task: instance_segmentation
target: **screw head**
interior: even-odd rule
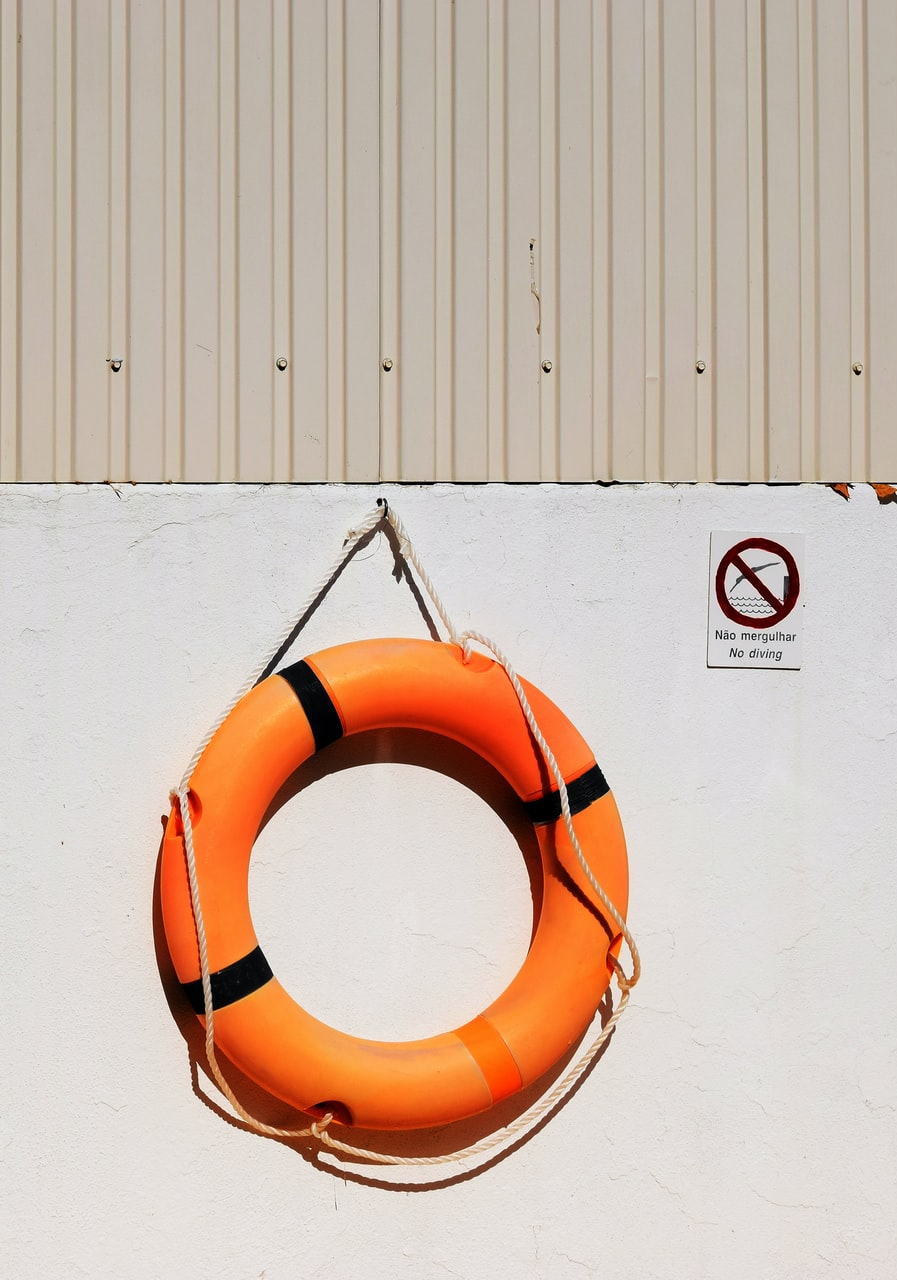
[[[541,362],[541,368],[546,374],[551,372],[553,366],[551,361],[546,359]]]
[[[288,360],[284,357],[279,357],[275,362],[276,368],[282,372],[286,370],[288,366]]]
[[[383,371],[388,373],[392,370],[394,361],[390,358],[384,358],[382,361],[382,367]]]
[[[852,371],[856,376],[860,376],[863,372],[863,367],[862,363],[857,362],[852,365]]]
[[[698,360],[695,365],[696,372],[700,375],[706,370],[706,363],[702,360]]]
[[[112,372],[116,373],[121,370],[123,363],[123,359],[119,358],[112,358],[107,361]]]

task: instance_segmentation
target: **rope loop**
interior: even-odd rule
[[[551,748],[543,736],[522,685],[508,657],[495,642],[474,629],[458,631],[423,566],[399,516],[385,498],[378,498],[376,506],[358,526],[348,530],[339,556],[322,577],[277,644],[240,689],[197,748],[178,787],[170,791],[170,801],[178,807],[183,827],[185,855],[201,972],[205,1026],[205,1050],[211,1074],[236,1114],[252,1129],[265,1136],[287,1139],[312,1137],[333,1151],[387,1165],[432,1166],[480,1156],[500,1145],[509,1143],[518,1133],[534,1128],[538,1121],[566,1096],[610,1038],[641,975],[641,962],[636,943],[622,915],[608,897],[585,858],[573,824],[566,784]],[[214,1011],[206,934],[196,867],[189,785],[194,769],[211,738],[240,700],[267,674],[274,659],[284,655],[299,632],[312,605],[326,591],[351,554],[355,544],[381,522],[388,522],[395,532],[400,554],[416,571],[442,621],[452,643],[460,648],[465,665],[471,661],[474,641],[490,651],[505,670],[532,733],[557,784],[565,826],[578,861],[588,881],[620,931],[632,958],[632,971],[628,976],[618,958],[608,954],[620,992],[618,1003],[591,1044],[550,1093],[507,1126],[475,1144],[446,1155],[427,1157],[397,1156],[352,1146],[336,1138],[328,1131],[334,1115],[330,1111],[304,1128],[279,1128],[260,1121],[243,1107],[224,1076],[217,1061],[214,1037]]]

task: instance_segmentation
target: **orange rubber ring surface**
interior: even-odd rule
[[[504,669],[478,653],[467,664],[456,646],[422,640],[386,639],[357,642],[323,651],[260,683],[238,703],[207,745],[190,780],[195,853],[214,997],[216,1044],[238,1067],[274,1096],[314,1115],[323,1101],[339,1103],[338,1115],[352,1124],[371,1129],[412,1129],[439,1125],[477,1114],[540,1078],[581,1037],[593,1018],[611,977],[610,952],[619,946],[619,931],[589,885],[568,838],[555,788]],[[272,799],[289,776],[321,746],[339,736],[391,727],[423,729],[459,741],[484,758],[508,780],[535,822],[544,878],[541,909],[527,957],[511,984],[485,1011],[463,1027],[418,1041],[382,1042],[348,1036],[314,1018],[293,1000],[266,967],[251,920],[248,895],[249,864],[254,839]],[[624,918],[628,899],[628,870],[624,838],[616,805],[586,743],[560,710],[541,691],[522,681],[533,712],[568,784],[577,835],[596,878]],[[200,968],[179,813],[173,810],[166,829],[161,866],[161,900],[167,943],[179,980],[195,997]]]

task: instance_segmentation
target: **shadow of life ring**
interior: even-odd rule
[[[476,652],[466,662],[459,647],[426,640],[378,638],[324,650],[263,680],[239,701],[209,742],[191,776],[190,791],[196,865],[208,946],[216,1044],[231,1061],[272,1095],[313,1116],[332,1111],[337,1122],[369,1129],[402,1130],[438,1126],[483,1112],[541,1078],[588,1029],[609,983],[621,933],[591,887],[575,855],[561,813],[561,800],[502,665]],[[306,759],[342,736],[383,728],[416,728],[457,740],[491,763],[513,787],[534,825],[541,853],[544,884],[541,908],[527,956],[513,981],[491,1005],[465,1025],[419,1041],[383,1042],[353,1037],[322,1023],[298,1005],[274,977],[256,938],[249,907],[248,882],[252,845],[275,793]],[[536,718],[564,776],[577,835],[593,873],[624,919],[628,895],[628,869],[624,838],[616,804],[589,748],[563,713],[539,689],[521,681]],[[168,821],[161,864],[161,900],[166,938],[176,973],[199,1016],[203,1011],[200,965],[179,810],[175,804]]]

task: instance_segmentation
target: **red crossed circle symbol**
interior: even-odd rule
[[[721,560],[715,579],[716,596],[720,608],[726,617],[740,625],[763,630],[780,622],[793,610],[799,596],[800,584],[798,569],[793,555],[783,546],[771,540],[760,537],[753,537],[744,540],[728,550]],[[730,603],[725,590],[725,576],[730,565],[736,567],[740,573],[769,605],[772,612],[761,618],[743,614]],[[779,599],[743,559],[743,553],[755,550],[769,552],[783,560],[789,578],[784,600]]]

